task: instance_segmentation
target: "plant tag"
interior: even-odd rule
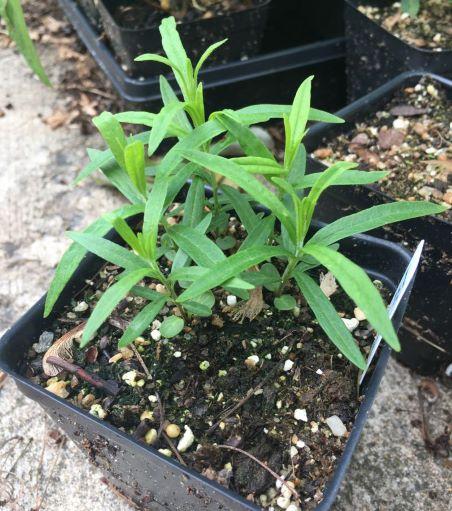
[[[410,262],[388,307],[388,313],[390,318],[392,319],[394,315],[409,289],[415,278],[424,245],[424,239],[419,244]],[[366,369],[362,373],[359,379],[359,385],[361,385],[366,375],[382,339],[381,335],[378,335],[373,342],[367,361]]]

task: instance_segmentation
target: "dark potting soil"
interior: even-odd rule
[[[411,45],[420,48],[433,50],[452,49],[452,6],[448,0],[421,0],[421,7],[417,16],[413,18],[403,12],[401,8],[401,2],[395,2],[387,6],[376,6],[362,5],[357,8],[367,16],[397,37]]]
[[[437,83],[424,76],[416,86],[402,89],[379,111],[368,116],[348,132],[324,143],[326,147],[320,147],[313,153],[315,157],[329,164],[341,160],[355,161],[359,163],[362,170],[387,170],[390,174],[378,183],[378,188],[395,199],[414,200],[426,200],[450,206],[452,202],[452,139],[451,135],[452,103],[446,96],[446,91]],[[443,218],[452,221],[452,214],[450,209],[442,214]]]
[[[124,28],[133,29],[152,28],[158,26],[162,20],[169,15],[175,16],[178,21],[189,22],[213,17],[226,15],[229,13],[241,11],[260,4],[264,1],[262,0],[220,0],[176,1],[140,0],[124,0],[115,7],[112,12],[114,18],[118,25]]]
[[[119,395],[111,397],[64,371],[51,379],[42,372],[43,353],[30,349],[22,371],[36,383],[113,424],[117,427],[143,441],[159,436],[152,445],[168,455],[174,455],[164,434],[159,432],[169,423],[180,427],[181,435],[171,441],[176,447],[187,426],[193,431],[196,442],[179,455],[187,465],[265,508],[274,505],[284,490],[277,486],[275,478],[249,457],[233,449],[243,449],[292,483],[300,496],[303,509],[312,509],[322,498],[322,492],[342,453],[362,398],[357,396],[357,369],[348,362],[326,338],[295,288],[288,291],[296,297],[299,311],[280,312],[266,305],[256,320],[242,324],[232,321],[224,293],[216,292],[215,316],[194,320],[176,338],[153,340],[151,329],[158,329],[159,323],[154,323],[134,344],[135,351],[129,348],[118,350],[117,344],[124,328],[145,302],[143,298],[131,295],[121,302],[108,322],[103,325],[88,348],[82,349],[74,341],[72,356],[74,363],[106,380],[115,380],[120,386]],[[51,333],[41,337],[45,348],[62,335],[85,321],[102,293],[113,283],[120,269],[108,264],[92,279],[53,325]],[[349,319],[354,317],[354,305],[340,289],[330,297],[338,311]],[[353,334],[364,352],[367,352],[374,335],[363,318]],[[344,436],[334,436],[325,420],[334,415],[341,419],[347,430]],[[157,320],[176,311],[165,308]],[[273,303],[264,289],[264,302]],[[140,283],[155,288],[151,281]],[[143,363],[139,362],[136,352],[140,353]]]

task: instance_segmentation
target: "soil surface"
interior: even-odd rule
[[[452,134],[450,124],[452,117],[452,103],[441,84],[423,77],[417,85],[401,90],[382,108],[357,123],[354,129],[331,140],[324,147],[320,147],[313,153],[316,158],[328,163],[344,160],[359,162],[361,170],[386,170],[390,173],[375,186],[395,199],[414,200],[427,200],[448,206],[452,205]],[[450,209],[441,215],[451,222],[452,214]]]
[[[238,12],[260,4],[265,0],[262,0],[166,0],[129,0],[125,1],[115,1],[111,9],[114,18],[121,27],[131,29],[150,28],[158,26],[162,20],[170,14],[175,16],[178,21],[185,22],[189,22],[201,19],[206,19],[218,16],[223,16],[233,12]]]
[[[401,2],[395,2],[386,6],[377,6],[361,5],[357,9],[397,37],[411,45],[419,48],[439,51],[452,49],[452,7],[448,0],[421,0],[421,6],[418,15],[414,18],[403,12],[401,8]]]
[[[106,380],[114,380],[121,388],[114,399],[64,371],[51,379],[42,372],[42,347],[36,344],[22,370],[32,380],[104,419],[141,440],[151,443],[149,430],[159,431],[158,439],[152,438],[152,445],[161,450],[170,447],[164,433],[167,423],[177,430],[172,442],[177,445],[187,425],[197,440],[185,451],[168,453],[193,468],[265,508],[276,505],[284,489],[275,487],[276,478],[247,456],[216,445],[240,448],[265,463],[276,473],[293,483],[304,509],[312,509],[322,498],[322,492],[342,453],[360,402],[356,392],[357,371],[328,341],[295,289],[288,292],[297,297],[300,308],[295,319],[293,311],[281,312],[267,306],[254,321],[240,324],[229,319],[245,302],[239,302],[235,309],[225,306],[226,297],[217,293],[217,305],[214,316],[205,320],[196,319],[177,337],[155,341],[153,336],[166,315],[172,314],[168,306],[134,344],[142,360],[130,349],[118,350],[117,343],[128,322],[144,307],[144,299],[130,294],[117,308],[108,323],[103,326],[88,349],[79,349],[75,342],[72,358],[77,365]],[[45,336],[51,343],[88,318],[99,297],[117,277],[119,269],[107,265],[97,276],[87,283],[87,288],[65,311]],[[337,292],[330,298],[340,314],[352,319],[354,306],[345,294]],[[354,334],[364,352],[368,351],[373,338],[366,321],[361,321]],[[338,416],[347,429],[336,437],[325,421],[332,416]],[[305,417],[297,419],[297,410],[305,412]],[[271,304],[272,296],[264,294],[264,300]],[[141,283],[155,288],[154,282]]]

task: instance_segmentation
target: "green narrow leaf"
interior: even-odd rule
[[[357,185],[370,184],[378,181],[387,176],[390,173],[386,171],[369,171],[349,170],[336,179],[331,184],[332,186],[347,185]],[[323,174],[323,172],[319,172],[306,175],[297,180],[294,184],[296,189],[304,189],[312,187]]]
[[[171,16],[163,19],[160,25],[159,30],[161,35],[163,48],[169,60],[175,69],[175,76],[182,91],[184,91],[185,84],[184,79],[187,75],[187,62],[188,58],[178,33],[175,18]]]
[[[291,129],[291,133],[290,148],[285,147],[290,151],[285,159],[285,166],[290,168],[305,132],[307,123],[309,119],[311,96],[311,83],[314,76],[310,76],[302,82],[296,93],[291,111],[289,117],[289,122]]]
[[[267,158],[256,157],[252,156],[246,157],[240,157],[232,158],[231,160],[240,165],[245,171],[252,173],[264,175],[272,175],[285,174],[286,170],[284,169],[276,162]]]
[[[130,292],[136,296],[138,296],[144,298],[148,300],[153,301],[162,297],[162,294],[147,287],[143,286],[134,286],[131,290]]]
[[[161,295],[156,300],[146,305],[133,319],[121,337],[118,344],[118,348],[123,348],[130,344],[146,330],[160,311],[165,305],[167,298]]]
[[[179,99],[168,81],[164,76],[160,76],[160,89],[163,102],[165,106],[167,106],[175,102],[179,102]],[[190,132],[193,128],[186,114],[182,109],[175,114],[174,119],[174,123],[181,129],[186,133]]]
[[[90,316],[85,327],[80,345],[81,348],[85,347],[94,336],[99,328],[106,320],[120,302],[136,284],[149,274],[149,269],[141,269],[130,272],[116,283],[105,291]]]
[[[124,150],[125,167],[131,180],[139,192],[146,198],[147,194],[146,178],[145,173],[145,150],[143,142],[136,140],[127,145]]]
[[[73,243],[66,251],[62,257],[57,267],[52,281],[46,297],[44,317],[48,317],[60,295],[88,251],[78,243]],[[111,229],[111,224],[101,217],[85,229],[83,233],[99,236],[105,236]],[[126,219],[143,212],[145,205],[127,205],[116,210],[111,214]]]
[[[134,232],[124,219],[120,217],[116,216],[112,214],[107,214],[103,217],[109,222],[110,222],[115,229],[121,237],[136,253],[141,255],[142,249],[140,242]]]
[[[231,133],[238,142],[247,156],[253,156],[268,159],[274,162],[274,157],[271,151],[266,146],[252,131],[248,126],[243,125],[237,121],[234,112],[230,110],[226,110],[217,114],[216,117],[219,121],[226,129],[227,131]]]
[[[273,119],[282,119],[284,115],[289,115],[293,106],[290,105],[258,104],[245,107],[234,112],[239,116],[241,123],[248,125],[263,123]],[[334,115],[324,111],[312,108],[309,109],[309,121],[332,123],[344,123],[344,120]]]
[[[184,326],[184,320],[177,316],[173,315],[165,318],[160,327],[161,335],[165,338],[171,338],[177,335],[183,330]]]
[[[239,252],[252,247],[258,246],[265,245],[273,232],[274,228],[275,218],[273,215],[269,215],[258,222],[248,233],[249,233],[247,237],[241,245],[238,251]]]
[[[264,261],[273,257],[281,257],[290,255],[283,249],[279,247],[260,247],[256,248],[250,248],[235,254],[213,266],[202,280],[195,281],[190,287],[181,294],[178,299],[180,303],[197,298],[201,294],[226,282],[247,269]]]
[[[344,356],[359,368],[363,370],[366,366],[365,360],[355,340],[347,328],[330,301],[313,279],[306,274],[301,272],[296,272],[294,276],[302,294],[315,315],[321,327],[330,339]]]
[[[240,166],[225,158],[196,151],[184,151],[183,153],[186,158],[213,171],[230,179],[235,183],[242,188],[259,203],[270,209],[280,220],[291,234],[293,236],[295,235],[294,224],[289,212],[276,195],[251,175],[244,173]]]
[[[343,289],[363,312],[366,316],[369,322],[394,350],[400,351],[400,344],[398,340],[397,335],[392,324],[383,301],[379,293],[364,270],[341,254],[329,248],[318,245],[312,244],[304,248],[304,252],[312,256],[330,271],[336,278]]]
[[[127,249],[102,237],[91,234],[75,232],[69,232],[66,233],[69,238],[83,246],[87,250],[111,263],[128,270],[136,270],[147,266],[149,272],[149,266],[144,260]]]
[[[301,143],[291,165],[287,179],[288,179],[288,182],[294,186],[296,186],[296,183],[302,180],[305,174],[306,168],[306,150],[304,145]]]
[[[148,156],[152,156],[167,134],[168,129],[176,114],[182,111],[186,104],[178,101],[163,107],[155,119],[153,127],[151,131],[148,143]]]
[[[393,223],[423,216],[438,214],[446,210],[444,206],[422,201],[415,202],[395,202],[387,204],[378,205],[339,219],[322,228],[314,234],[307,244],[329,245],[347,237],[366,232],[379,227]]]
[[[20,0],[7,0],[0,3],[0,17],[4,19],[10,36],[15,42],[19,50],[25,59],[29,66],[33,71],[46,86],[52,86],[43,67],[38,54],[29,34],[21,5]]]
[[[206,60],[208,59],[213,52],[225,43],[229,39],[225,39],[220,41],[209,46],[202,55],[199,60],[195,68],[194,73],[194,78],[197,83],[198,80],[198,76],[201,69]]]
[[[185,225],[175,225],[168,230],[168,233],[174,241],[190,258],[194,260],[197,265],[208,268],[213,266],[226,258],[221,249],[210,239],[196,229]]]
[[[116,119],[114,115],[109,112],[103,112],[98,116],[93,118],[93,123],[96,127],[109,147],[114,157],[122,169],[125,169],[124,150],[127,144],[127,140],[120,122]]]
[[[121,194],[131,202],[135,204],[143,202],[143,197],[137,190],[126,171],[121,168],[115,159],[110,159],[99,168],[104,175]],[[93,149],[87,149],[88,153],[90,156],[94,156],[99,152]]]
[[[205,193],[203,180],[198,177],[194,177],[188,192],[184,207],[184,215],[182,221],[183,224],[193,228],[200,223],[203,217],[205,201]]]
[[[220,188],[224,194],[229,200],[233,207],[242,224],[245,228],[248,233],[252,231],[259,222],[259,217],[255,213],[249,203],[240,192],[229,186],[224,185]]]
[[[156,249],[160,220],[164,211],[168,187],[168,178],[157,175],[154,184],[148,197],[145,208],[143,226],[144,247],[150,258],[155,260],[156,256]]]

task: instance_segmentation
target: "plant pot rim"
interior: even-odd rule
[[[18,372],[16,367],[4,361],[2,356],[7,348],[20,335],[20,331],[24,324],[35,321],[37,317],[42,318],[45,300],[45,295],[30,308],[3,336],[0,340],[0,369],[10,375],[20,387],[24,387],[34,394],[39,396],[41,400],[59,407],[81,417],[81,421],[86,420],[98,430],[97,434],[107,437],[120,438],[122,443],[148,456],[150,461],[158,459],[161,464],[166,464],[177,472],[183,474],[190,480],[197,480],[206,487],[210,488],[244,510],[257,511],[261,508],[251,503],[237,493],[222,486],[216,482],[206,478],[198,472],[180,464],[175,460],[165,456],[152,447],[141,442],[107,422],[97,418],[70,402],[46,391],[43,387],[34,383]],[[315,507],[316,511],[327,511],[334,502],[363,429],[369,411],[376,395],[391,352],[389,346],[385,344],[381,350],[372,373],[368,377],[363,400],[360,405],[354,423],[342,454],[338,461],[333,475],[326,484],[323,500]],[[357,246],[357,241],[367,248],[369,244],[376,250],[380,246],[390,250],[400,258],[404,265],[408,264],[410,256],[407,250],[391,242],[363,234],[349,239],[353,247]],[[94,268],[96,262],[98,267],[101,260],[92,254],[88,254],[80,264],[79,268]],[[61,302],[48,321],[50,322],[61,311]],[[76,274],[71,280],[81,280]],[[71,296],[75,293],[72,289]],[[112,234],[111,230],[107,237]]]
[[[345,0],[346,4],[365,20],[367,20],[372,23],[376,26],[380,33],[391,36],[389,37],[394,43],[397,42],[404,45],[411,50],[427,56],[434,55],[450,55],[450,58],[452,58],[452,49],[442,49],[438,51],[431,49],[420,48],[413,45],[401,38],[396,36],[391,32],[377,23],[373,20],[360,11],[357,8],[360,3],[365,3],[369,4],[376,3],[375,0]]]
[[[323,123],[316,123],[310,130],[307,136],[306,144],[306,148],[309,154],[314,150],[319,142],[318,137],[324,137],[327,139],[334,138],[335,135],[330,136],[329,133],[323,133],[324,131],[337,133],[343,126],[343,132],[352,129],[350,123],[354,122],[355,114],[359,113],[361,110],[377,103],[383,98],[388,97],[405,85],[408,80],[416,80],[427,77],[443,86],[452,88],[452,80],[434,73],[419,71],[408,71],[398,75],[373,91],[357,99],[335,113],[339,117],[343,118],[346,122],[340,125],[333,126]],[[386,202],[393,202],[397,200],[385,192],[380,191],[376,186],[368,185],[359,185],[359,187],[382,198]],[[452,222],[436,216],[430,215],[425,218],[442,226],[452,226]],[[311,158],[320,164],[325,165],[323,162],[310,155]],[[310,140],[314,138],[315,144]]]
[[[248,80],[255,79],[273,74],[294,70],[302,66],[306,66],[318,63],[325,63],[336,59],[342,59],[345,55],[345,37],[337,37],[314,43],[293,47],[286,49],[258,55],[249,59],[211,66],[201,70],[200,76],[205,86],[205,90],[229,86]],[[147,77],[143,79],[127,75],[104,42],[99,38],[99,34],[91,25],[79,7],[73,0],[58,0],[60,6],[76,30],[79,36],[103,72],[112,83],[115,89],[124,100],[139,104],[154,101],[160,98],[158,78],[154,77]],[[174,80],[170,79],[170,83],[174,84]]]
[[[176,20],[177,25],[179,26],[183,25],[188,27],[199,24],[206,24],[206,22],[211,22],[211,20],[217,20],[229,16],[239,16],[243,13],[252,13],[257,10],[267,7],[271,2],[273,0],[259,0],[259,3],[240,11],[235,11],[230,13],[226,13],[210,18],[200,18],[188,21],[179,20],[181,21]],[[126,27],[118,23],[111,11],[109,1],[101,0],[100,1],[109,17],[111,22],[122,31],[130,33],[145,30],[158,29],[158,25],[148,27],[132,28]],[[168,17],[172,16],[169,12]]]

